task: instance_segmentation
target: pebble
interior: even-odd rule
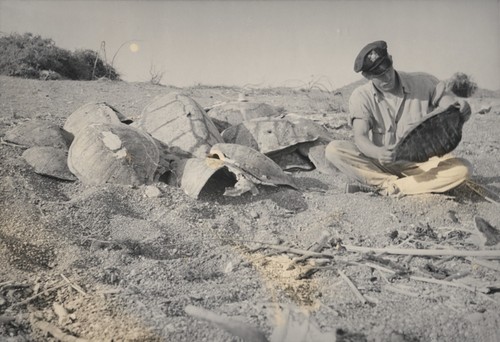
[[[155,186],[149,185],[151,186],[146,186],[144,190],[146,196],[150,198],[157,198],[161,196],[161,191]]]
[[[258,219],[260,217],[259,213],[255,212],[257,211],[251,210],[249,213],[251,218],[256,219]]]

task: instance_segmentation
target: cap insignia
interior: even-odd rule
[[[373,63],[374,62],[380,57],[378,53],[374,50],[373,50],[368,54],[367,58]]]

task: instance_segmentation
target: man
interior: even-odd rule
[[[333,141],[326,147],[325,156],[339,170],[382,194],[389,195],[399,194],[406,195],[436,192],[444,192],[458,186],[470,176],[472,168],[468,161],[448,155],[440,157],[433,157],[422,163],[395,160],[394,147],[407,131],[429,113],[438,107],[441,99],[447,105],[451,102],[458,103],[462,115],[467,120],[471,112],[469,104],[461,98],[452,97],[452,102],[449,95],[443,97],[445,86],[432,75],[421,73],[406,73],[394,70],[392,56],[388,54],[386,41],[376,41],[365,46],[356,57],[353,71],[360,72],[369,82],[355,89],[350,98],[350,121],[354,137],[354,143],[347,141]],[[368,187],[351,184],[346,188],[347,192],[363,191]]]

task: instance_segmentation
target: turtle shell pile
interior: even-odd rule
[[[238,196],[247,192],[258,194],[257,185],[297,187],[289,171],[293,169],[310,170],[317,168],[325,170],[324,148],[334,137],[327,129],[311,120],[291,115],[280,115],[278,109],[268,104],[243,100],[226,103],[218,107],[206,110],[190,97],[177,92],[171,92],[156,99],[146,106],[137,120],[129,120],[117,110],[105,102],[93,102],[85,104],[69,115],[63,127],[39,120],[26,122],[11,129],[5,136],[5,141],[27,147],[23,155],[36,173],[69,181],[78,180],[85,184],[96,185],[107,183],[137,186],[163,180],[171,185],[181,187],[188,195],[197,198],[210,178],[223,179],[221,186],[233,184],[225,189],[224,196]]]

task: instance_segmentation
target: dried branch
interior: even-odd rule
[[[484,294],[490,292],[490,289],[488,287],[478,288],[466,285],[462,283],[456,282],[452,282],[448,281],[429,278],[417,276],[408,276],[408,278],[413,280],[431,283],[442,285],[455,287],[465,289],[475,293],[479,292]],[[396,274],[397,272],[393,270],[374,264],[368,263],[361,263],[358,265],[364,265],[368,267],[383,271],[392,274]]]
[[[265,248],[268,248],[277,250],[283,252],[306,256],[310,257],[327,258],[334,258],[335,256],[334,254],[328,253],[315,252],[307,250],[277,245],[269,244],[265,244]]]
[[[330,234],[328,232],[324,231],[323,231],[319,239],[310,246],[307,250],[313,252],[321,252],[327,245],[330,238]],[[295,264],[302,262],[306,260],[311,257],[308,255],[303,255],[295,259],[293,259],[288,267],[288,269],[292,268]]]
[[[79,286],[70,282],[69,279],[62,274],[60,274],[63,279],[73,288],[77,291],[85,296],[88,294]]]
[[[366,304],[367,301],[356,287],[352,282],[345,274],[342,270],[338,270],[338,273],[347,284],[354,294],[359,300],[362,304]]]
[[[500,259],[500,250],[478,250],[474,251],[466,250],[458,250],[448,249],[444,250],[434,249],[412,249],[390,248],[392,247],[384,248],[377,248],[343,245],[346,250],[351,252],[374,253],[381,253],[397,255],[431,256],[446,256],[469,257],[478,257],[492,259]]]
[[[20,302],[16,303],[15,303],[10,307],[15,307],[24,305],[41,296],[42,295],[47,293],[58,289],[67,285],[66,283],[61,283],[57,285],[40,292]]]

